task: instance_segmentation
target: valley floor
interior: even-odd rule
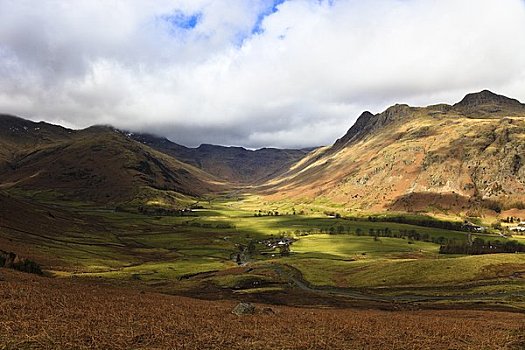
[[[467,242],[467,232],[391,221],[379,221],[364,217],[344,217],[285,203],[279,207],[255,197],[232,195],[209,199],[178,215],[154,212],[147,214],[60,200],[11,192],[0,195],[0,249],[35,261],[43,267],[45,277],[0,268],[0,350],[17,349],[525,349],[525,253],[474,255],[440,254],[440,241]],[[230,313],[238,301],[253,301],[259,310],[255,315],[238,317]],[[474,235],[477,240],[510,240],[492,232]],[[422,218],[405,216],[412,221]]]
[[[442,310],[388,311],[374,310],[299,308],[269,305],[272,311],[264,310],[267,305],[257,304],[256,315],[238,316],[231,314],[235,301],[206,301],[95,284],[79,281],[47,278],[0,269],[0,349],[522,349],[525,345],[525,314],[487,311]]]

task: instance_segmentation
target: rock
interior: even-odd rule
[[[232,309],[232,313],[238,316],[247,315],[253,315],[255,312],[255,308],[254,304],[241,302],[242,303],[237,304],[233,310]]]

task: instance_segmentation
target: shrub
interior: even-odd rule
[[[21,258],[12,252],[8,252],[0,251],[0,267],[4,267],[13,269],[24,272],[37,274],[42,275],[43,273],[39,264],[29,259]]]
[[[488,209],[492,210],[497,213],[501,213],[502,209],[503,209],[503,205],[497,201],[492,200],[489,200],[485,201],[485,204]]]

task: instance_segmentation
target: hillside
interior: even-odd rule
[[[308,154],[311,149],[303,149],[299,150],[289,149],[264,148],[256,150],[249,150],[242,147],[227,147],[207,144],[203,144],[196,148],[190,148],[174,143],[167,139],[149,134],[130,133],[130,137],[157,150],[203,170],[226,181],[244,184],[250,184],[263,181],[281,174],[288,170],[290,166]]]
[[[0,189],[44,193],[49,197],[71,200],[115,204],[156,202],[176,207],[181,196],[197,197],[231,188],[232,184],[245,185],[268,179],[284,172],[295,162],[305,156],[310,150],[286,150],[267,148],[253,151],[240,147],[227,147],[211,145],[202,145],[197,148],[187,148],[160,137],[123,131],[107,126],[95,126],[82,130],[73,130],[43,122],[37,123],[10,115],[0,115]]]
[[[44,123],[35,123],[15,117],[2,115],[0,119],[0,142],[2,149],[0,156],[0,189],[45,193],[52,197],[78,201],[87,201],[99,203],[120,203],[132,201],[138,197],[147,200],[160,190],[171,191],[171,195],[167,192],[161,195],[166,198],[179,195],[198,196],[225,188],[225,184],[219,181],[214,177],[192,166],[179,161],[131,139],[121,132],[110,127],[98,126],[76,131]]]
[[[29,152],[35,148],[62,141],[70,140],[72,131],[62,127],[43,122],[37,123],[10,115],[0,114],[0,161],[6,162],[15,157],[17,153]]]
[[[432,211],[462,213],[475,215],[488,211],[494,213],[506,208],[523,208],[525,201],[525,142],[525,106],[518,101],[485,90],[479,93],[469,94],[461,101],[451,106],[443,104],[424,107],[411,107],[407,105],[395,105],[378,114],[364,112],[346,134],[332,145],[313,152],[295,165],[286,174],[268,182],[262,189],[269,199],[276,200],[290,197],[296,201],[326,199],[334,203],[344,204],[345,208],[369,211]]]
[[[95,285],[33,276],[0,269],[0,325],[0,344],[7,349],[221,349],[382,349],[386,347],[398,349],[482,349],[519,349],[523,344],[523,315],[516,313],[453,310],[399,311],[300,308],[257,304],[257,314],[239,317],[230,313],[236,303],[229,301],[206,301],[134,290]]]

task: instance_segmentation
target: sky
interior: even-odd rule
[[[525,101],[525,0],[147,0],[0,0],[0,113],[9,113],[37,121],[43,120],[73,128],[82,128],[95,124],[110,124],[121,129],[154,133],[188,146],[197,146],[202,143],[243,146],[249,148],[271,147],[296,148],[331,144],[346,132],[365,109],[377,114],[396,102],[415,106],[458,102],[465,94],[486,89]]]

